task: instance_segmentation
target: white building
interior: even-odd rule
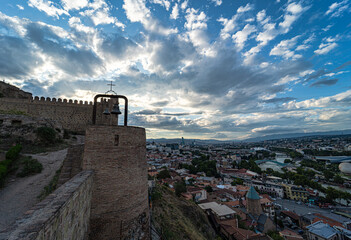
[[[245,182],[244,184],[248,186],[252,186],[262,193],[266,193],[272,196],[277,197],[283,198],[284,196],[284,188],[281,184],[272,182],[267,182],[269,181],[264,182],[257,180],[253,180],[250,182]]]

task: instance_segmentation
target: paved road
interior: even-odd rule
[[[322,209],[318,207],[314,206],[307,206],[304,204],[297,204],[296,202],[289,200],[285,199],[282,199],[274,201],[282,206],[282,210],[288,209],[290,211],[294,212],[299,215],[303,215],[311,213],[311,214],[315,213],[319,213],[324,215],[325,216],[336,220],[337,221],[344,222],[349,221],[351,220],[347,218],[333,213],[330,209]]]

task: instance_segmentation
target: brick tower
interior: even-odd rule
[[[90,239],[149,239],[149,222],[148,199],[147,173],[146,152],[146,137],[144,128],[134,127],[127,126],[127,100],[124,96],[116,95],[97,95],[94,100],[95,105],[98,97],[124,98],[126,102],[125,107],[125,119],[124,126],[94,124],[95,120],[93,115],[93,125],[89,126],[86,131],[85,146],[83,162],[83,169],[89,169],[94,170],[93,191],[91,205],[90,230]],[[96,116],[96,107],[94,113]]]
[[[260,199],[259,195],[255,189],[251,186],[246,196],[247,206],[247,212],[255,216],[259,216],[262,212],[262,209],[260,203]]]

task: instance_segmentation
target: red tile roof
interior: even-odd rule
[[[282,213],[293,219],[298,221],[299,220],[299,216],[295,213],[290,211],[281,211],[281,213]]]
[[[288,229],[284,229],[284,230],[280,232],[281,233],[279,234],[287,240],[298,240],[303,239],[303,237],[296,233]]]
[[[235,207],[240,205],[240,204],[239,200],[234,201],[224,202],[223,204],[228,206],[231,207]]]
[[[314,213],[315,217],[316,215],[317,217],[313,219],[313,223],[318,222],[316,221],[321,221],[326,224],[328,224],[332,227],[336,226],[343,227],[344,227],[341,223],[330,218],[326,217],[323,215],[319,213]]]

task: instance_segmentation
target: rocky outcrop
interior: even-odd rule
[[[19,139],[23,141],[34,143],[37,139],[36,132],[37,128],[42,127],[49,127],[55,129],[58,137],[62,138],[63,134],[63,129],[61,125],[56,121],[46,119],[42,118],[36,118],[23,115],[14,115],[0,114],[0,135],[1,139],[15,138]]]
[[[32,94],[28,92],[26,92],[12,85],[6,83],[2,81],[2,83],[0,80],[0,97],[13,98],[26,99],[30,99],[32,98]]]

